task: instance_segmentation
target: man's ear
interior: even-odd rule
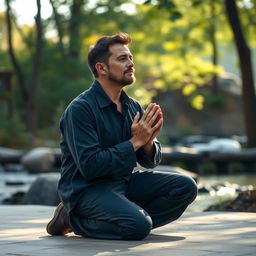
[[[105,75],[107,74],[107,68],[105,63],[97,62],[95,65],[96,71],[97,69],[98,74]]]

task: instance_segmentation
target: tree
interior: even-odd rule
[[[64,36],[62,27],[61,22],[61,18],[57,10],[56,3],[56,1],[52,0],[50,0],[50,1],[53,11],[55,23],[58,34],[58,42],[61,54],[63,59],[65,59],[65,49],[63,39]]]
[[[210,20],[210,40],[212,47],[212,63],[215,65],[219,64],[218,63],[218,54],[216,36],[216,13],[215,0],[210,0],[211,17]],[[214,75],[213,78],[213,88],[216,93],[218,90],[218,88],[217,75]]]
[[[81,13],[83,5],[84,5],[84,0],[73,0],[71,7],[71,16],[69,26],[69,36],[70,34],[69,41],[69,56],[73,58],[78,59],[80,55],[81,45],[80,29],[81,25],[82,17]]]
[[[238,9],[236,5],[235,0],[225,0],[225,6],[227,15],[231,29],[232,29],[238,54],[240,63],[240,67],[242,79],[242,95],[244,110],[245,129],[248,141],[248,147],[256,147],[256,100],[253,76],[251,57],[250,49],[246,40],[243,32],[241,22],[238,13]],[[179,1],[171,0],[158,0],[157,3],[158,8],[164,9],[169,11],[170,17],[171,20],[175,20],[180,18],[182,14],[176,4]],[[215,4],[213,0],[210,0],[210,4],[212,17],[210,20],[210,27],[211,35],[210,40],[212,44],[213,48],[213,61],[216,65],[217,59],[216,42],[214,36],[216,27],[214,23],[216,22]],[[193,0],[193,6],[201,6],[205,4],[201,1],[197,0]],[[252,23],[255,24],[255,20],[253,15],[247,15]],[[149,0],[144,3],[149,4],[155,4],[156,1]],[[255,9],[255,1],[253,2],[251,1]],[[187,3],[192,1],[183,1]],[[248,8],[246,13],[248,14]],[[203,19],[200,16],[199,19]]]
[[[246,130],[248,142],[248,147],[256,147],[256,98],[254,84],[252,66],[251,56],[251,52],[242,30],[241,22],[239,18],[238,10],[236,5],[235,0],[225,0],[225,4],[228,18],[231,28],[233,32],[235,42],[238,54],[240,66],[242,81],[242,94],[244,109],[245,128]]]
[[[27,125],[28,129],[34,136],[37,132],[38,126],[38,112],[37,114],[38,106],[38,91],[39,77],[41,66],[41,59],[43,43],[42,23],[41,14],[41,1],[39,0],[36,1],[37,7],[37,13],[35,18],[36,28],[36,40],[35,49],[33,55],[33,61],[31,70],[31,78],[29,84],[25,81],[24,73],[17,58],[15,52],[13,45],[12,30],[11,11],[10,0],[6,0],[6,20],[8,35],[8,49],[11,61],[17,75],[19,87],[20,87],[22,97],[25,107]]]
[[[16,22],[15,16],[9,7],[9,42],[9,55],[17,74],[15,82],[19,85],[21,93],[15,92],[15,110],[24,120],[24,117],[31,118],[31,109],[41,112],[51,113],[51,115],[41,115],[38,124],[40,135],[44,134],[48,136],[54,129],[53,138],[57,135],[58,120],[62,111],[71,100],[81,92],[89,87],[93,78],[87,67],[86,58],[89,48],[101,35],[108,35],[121,31],[131,34],[132,40],[131,49],[135,57],[137,84],[128,88],[130,95],[146,105],[150,102],[157,91],[166,90],[180,90],[185,101],[189,101],[190,105],[199,110],[207,105],[209,96],[201,87],[210,82],[214,75],[222,72],[221,68],[211,63],[212,58],[217,63],[216,58],[211,57],[218,52],[216,41],[224,38],[225,43],[231,41],[231,35],[222,0],[209,0],[205,1],[193,0],[170,0],[146,1],[151,4],[144,5],[125,0],[108,1],[102,0],[93,1],[85,0],[50,0],[53,11],[52,16],[42,21],[44,34],[56,32],[55,36],[43,38],[43,54],[37,49],[42,49],[42,45],[37,43],[40,37],[35,38],[39,33],[40,24],[22,26]],[[251,9],[243,9],[239,6],[243,26],[255,20]],[[0,51],[2,66],[6,67],[10,66],[4,46]],[[252,26],[247,26],[245,32],[246,36],[251,35],[250,43],[253,39]],[[133,12],[127,11],[132,4],[134,8]],[[32,83],[37,85],[36,89],[31,90]],[[1,33],[1,38],[7,38],[6,33]],[[38,76],[32,76],[34,72],[38,72]],[[212,96],[216,96],[216,92],[210,92]],[[32,91],[36,96],[31,99]],[[159,7],[156,3],[162,3]],[[193,5],[196,1],[198,5]],[[248,16],[246,12],[252,14]]]

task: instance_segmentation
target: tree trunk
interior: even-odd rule
[[[38,125],[38,89],[39,77],[41,66],[41,60],[43,44],[42,22],[41,15],[41,0],[37,0],[37,13],[35,18],[36,28],[36,45],[34,57],[33,66],[31,77],[30,86],[30,92],[29,99],[27,103],[27,109],[28,127],[30,132],[35,135],[37,133]]]
[[[73,3],[71,7],[71,14],[69,30],[70,35],[69,42],[69,56],[76,59],[79,59],[80,51],[80,33],[81,15],[81,11],[84,1],[82,0],[73,0]]]
[[[60,17],[56,7],[55,8],[54,0],[50,0],[50,1],[53,11],[55,22],[58,34],[59,40],[58,42],[61,54],[63,59],[65,58],[65,52],[63,40],[63,33],[61,25]]]
[[[210,5],[211,11],[210,28],[210,40],[212,47],[212,62],[215,67],[218,63],[218,56],[216,39],[215,35],[216,31],[216,15],[215,4],[215,0],[211,0]],[[218,88],[217,75],[214,75],[213,80],[213,90],[214,92],[218,92]]]
[[[28,92],[26,87],[23,73],[21,68],[16,57],[13,47],[12,28],[11,17],[11,13],[10,0],[6,0],[6,8],[7,6],[6,17],[7,30],[8,38],[8,50],[11,61],[17,75],[17,78],[22,97],[24,102],[26,102],[28,99]]]
[[[232,29],[239,58],[241,72],[242,82],[242,96],[244,109],[245,127],[248,141],[247,146],[250,147],[256,147],[256,99],[252,69],[251,54],[250,50],[248,46],[242,30],[241,25],[239,18],[236,4],[234,0],[225,0],[226,11],[231,28]]]

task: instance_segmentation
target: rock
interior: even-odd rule
[[[0,163],[2,164],[15,163],[19,163],[22,156],[23,154],[24,156],[24,152],[20,150],[17,150],[8,148],[0,147]]]
[[[55,160],[55,167],[60,167],[61,165],[61,159],[62,155],[61,150],[60,148],[52,148],[52,150]]]
[[[5,164],[4,167],[5,172],[14,173],[14,172],[16,173],[20,173],[25,171],[23,166],[21,164],[17,164],[9,163],[10,164]]]
[[[3,200],[3,204],[22,204],[24,201],[25,192],[21,191],[19,191],[17,192],[12,195],[11,196],[11,197],[6,198]]]
[[[44,174],[39,176],[32,184],[25,197],[24,202],[27,204],[48,205],[51,206],[56,206],[60,201],[60,200],[57,189],[58,183],[60,177],[59,174],[55,174],[51,173],[53,174]]]
[[[26,183],[22,181],[20,181],[16,180],[18,181],[5,181],[5,185],[8,186],[19,186],[27,184]]]
[[[243,116],[242,109],[242,104],[241,95],[233,94],[230,89],[228,91],[222,90],[223,86],[219,85],[219,90],[218,95],[212,94],[212,85],[199,87],[197,92],[205,94],[205,101],[204,108],[200,111],[197,110],[191,107],[190,101],[188,101],[186,96],[182,93],[182,89],[159,92],[153,100],[154,102],[158,102],[161,106],[165,119],[165,126],[161,132],[162,136],[171,137],[178,137],[181,132],[183,131],[190,134],[200,134],[208,136],[231,136],[235,134],[244,134]]]
[[[55,160],[54,154],[50,148],[36,148],[30,151],[22,157],[21,162],[25,169],[30,172],[33,173],[37,173],[50,172],[54,166]]]
[[[1,164],[0,165],[0,173],[6,172],[5,171],[5,170]]]
[[[204,193],[209,194],[211,190],[205,186],[199,186],[198,189],[198,193],[201,194],[206,194]]]
[[[256,212],[256,189],[252,190],[250,190],[240,193],[234,200],[230,200],[222,203],[221,204],[213,205],[208,208],[205,210],[203,211],[226,211],[245,212]]]

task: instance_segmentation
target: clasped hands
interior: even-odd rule
[[[161,130],[163,125],[163,115],[160,106],[154,103],[151,103],[147,108],[140,120],[139,121],[140,115],[138,111],[135,116],[131,127],[132,137],[130,141],[133,145],[135,151],[139,149],[140,147],[144,146],[144,148],[149,150],[152,146],[153,142],[154,139]]]

